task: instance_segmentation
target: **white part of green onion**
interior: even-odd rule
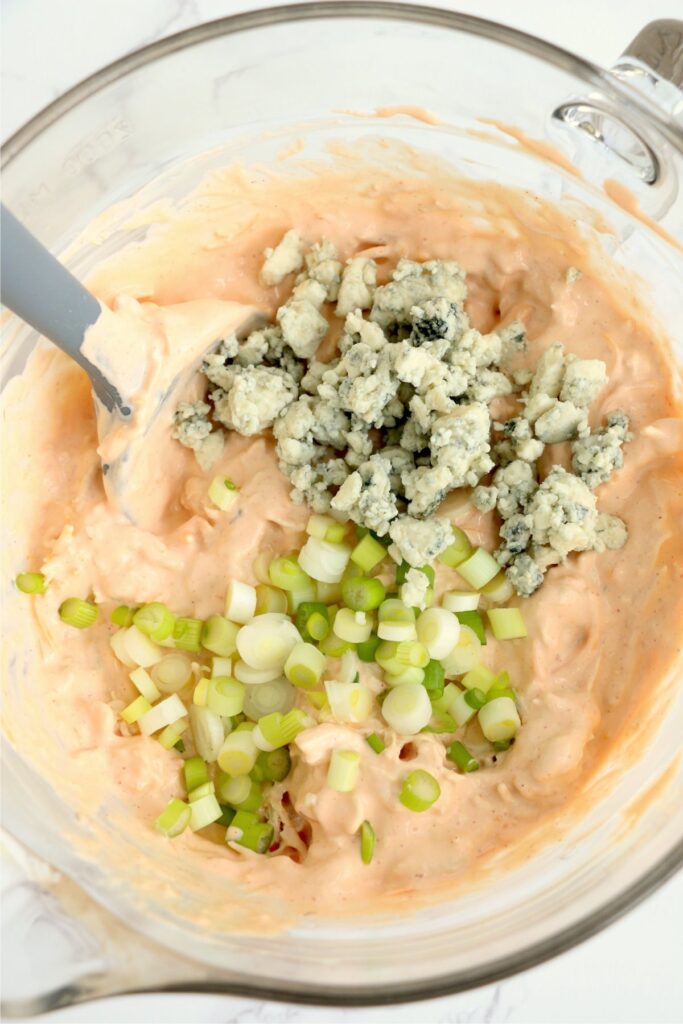
[[[326,662],[325,655],[312,644],[302,642],[296,644],[292,649],[284,666],[284,673],[288,680],[296,686],[303,689],[311,689],[316,687],[324,671]]]
[[[188,719],[185,717],[166,727],[159,734],[156,738],[159,743],[167,750],[172,749],[180,738],[189,725]]]
[[[458,690],[449,705],[449,713],[456,723],[459,728],[467,723],[476,713],[476,709],[471,707],[465,699],[466,691]]]
[[[290,682],[285,679],[279,679],[256,686],[245,686],[244,713],[253,721],[272,713],[277,712],[284,714],[294,706],[296,691]]]
[[[415,623],[411,622],[393,621],[388,620],[384,621],[380,621],[377,628],[377,634],[380,639],[395,642],[413,641],[417,639],[417,632]]]
[[[328,516],[317,514],[313,514],[309,519],[306,528],[306,532],[309,536],[324,540],[328,529],[337,525],[335,520]]]
[[[225,738],[225,728],[221,717],[207,707],[193,704],[189,712],[190,721],[195,747],[198,755],[209,764],[216,761]]]
[[[181,834],[190,822],[191,816],[191,809],[186,803],[178,799],[173,799],[168,804],[162,813],[157,819],[155,823],[155,827],[160,833],[168,838],[173,838]]]
[[[447,677],[462,675],[471,670],[479,662],[481,646],[480,640],[471,628],[461,624],[458,642],[451,652],[441,660]]]
[[[333,628],[334,634],[340,639],[350,643],[362,643],[368,640],[372,632],[373,620],[372,616],[361,613],[366,621],[358,622],[357,613],[347,608],[340,608],[334,619]]]
[[[215,506],[222,511],[228,511],[238,500],[239,492],[238,488],[229,480],[221,476],[215,476],[211,482],[208,489],[208,496]]]
[[[148,736],[173,723],[187,714],[186,708],[176,693],[155,705],[139,719],[138,725],[142,734]]]
[[[253,769],[259,750],[254,740],[253,730],[240,730],[232,732],[225,738],[217,757],[219,767],[227,774],[234,777],[247,774]]]
[[[207,706],[223,718],[230,718],[242,712],[244,704],[244,685],[237,680],[226,677],[210,678],[207,694]]]
[[[147,668],[157,663],[165,655],[162,648],[139,630],[136,626],[132,625],[123,632],[124,636],[122,643],[129,658],[140,667]]]
[[[153,667],[152,676],[158,688],[164,693],[175,693],[182,689],[186,686],[192,677],[192,664],[189,658],[179,652],[165,656]]]
[[[422,612],[417,620],[416,627],[418,640],[426,647],[431,659],[440,660],[448,655],[458,642],[460,631],[460,624],[454,613],[442,608],[429,608]]]
[[[338,681],[346,683],[356,683],[359,672],[359,660],[355,650],[348,650],[341,656],[338,677]]]
[[[481,594],[490,602],[494,604],[502,604],[511,599],[514,595],[514,588],[512,584],[506,577],[504,572],[501,572],[481,589]]]
[[[255,686],[273,681],[281,676],[282,670],[278,667],[267,669],[256,669],[241,660],[235,662],[233,675],[236,679],[245,684]]]
[[[259,583],[266,585],[270,585],[270,579],[269,568],[274,556],[266,551],[261,551],[255,558],[252,564],[252,570],[255,577]]]
[[[137,663],[132,659],[128,653],[126,645],[126,640],[125,635],[128,629],[119,629],[114,633],[110,639],[110,646],[116,658],[128,668],[135,668]]]
[[[331,757],[327,777],[327,783],[328,787],[338,792],[344,793],[351,792],[355,787],[358,780],[360,764],[360,756],[358,752],[349,750],[333,750]]]
[[[457,573],[471,586],[476,589],[480,589],[494,578],[500,571],[500,565],[488,552],[481,548],[477,548],[471,556],[456,567]]]
[[[355,683],[346,683],[335,680],[327,680],[324,684],[332,715],[337,722],[344,723],[362,723],[367,720],[371,713],[373,705],[373,693],[363,685]]]
[[[252,586],[241,581],[231,580],[228,585],[226,592],[225,605],[225,617],[235,623],[246,624],[254,617],[257,599],[256,589]]]
[[[479,724],[484,735],[489,742],[498,742],[513,739],[521,725],[521,721],[515,702],[509,697],[499,697],[490,701],[481,708],[478,713]]]
[[[242,660],[253,668],[261,670],[276,669],[281,672],[292,649],[302,638],[294,625],[285,615],[278,613],[266,613],[254,618],[249,624],[242,627],[237,637],[237,647]]]
[[[453,613],[476,610],[479,606],[481,596],[479,592],[453,591],[445,592],[442,598],[442,607]]]
[[[477,664],[464,675],[459,684],[468,689],[479,689],[486,694],[497,679],[497,674],[483,664]]]
[[[332,543],[316,537],[309,537],[298,556],[298,562],[303,571],[307,573],[311,578],[326,583],[336,583],[340,581],[350,557],[351,550],[347,545]]]
[[[387,695],[382,705],[382,714],[385,720],[394,731],[400,735],[415,735],[430,722],[432,714],[432,706],[426,689],[421,684],[405,683],[391,689]]]
[[[130,673],[130,678],[140,694],[148,700],[152,704],[161,697],[161,693],[150,676],[145,669],[139,667]]]
[[[528,633],[520,608],[512,607],[510,608],[499,608],[487,610],[487,614],[493,635],[497,640],[508,640],[527,637]]]
[[[390,673],[385,670],[385,681],[388,686],[393,687],[406,683],[422,684],[425,674],[424,669],[416,666],[406,666],[396,673]]]
[[[225,657],[215,656],[212,658],[211,669],[211,677],[223,677],[232,675],[232,659]]]
[[[190,803],[191,816],[190,821],[190,827],[192,831],[197,831],[209,825],[221,818],[222,810],[214,794],[210,793],[199,799],[195,800]]]

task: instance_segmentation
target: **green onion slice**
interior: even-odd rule
[[[172,799],[168,804],[165,809],[155,822],[155,827],[157,831],[168,838],[173,838],[181,834],[190,822],[192,812],[190,807],[186,803],[179,799]]]
[[[156,642],[160,642],[167,639],[172,635],[174,627],[174,616],[166,605],[160,602],[152,602],[142,606],[133,614],[133,621],[136,627],[144,634]]]
[[[366,737],[366,742],[375,753],[379,755],[386,749],[386,745],[380,736],[376,733],[372,733]]]
[[[133,622],[134,615],[137,609],[126,605],[118,605],[112,612],[110,618],[112,623],[122,628],[128,628]]]
[[[379,579],[369,577],[358,576],[354,577],[348,577],[342,581],[341,588],[342,600],[347,607],[355,611],[370,611],[379,607],[385,599],[386,593],[384,586]]]
[[[47,589],[47,582],[44,574],[37,572],[25,572],[17,575],[15,579],[15,583],[17,587],[22,593],[29,594],[43,594]]]
[[[431,808],[438,799],[441,792],[440,786],[436,778],[428,772],[422,769],[415,769],[405,779],[402,786],[399,799],[403,806],[414,812],[423,812]]]
[[[98,607],[93,603],[77,598],[68,598],[60,605],[58,613],[61,620],[66,624],[79,629],[84,629],[89,627],[94,624],[98,617]]]
[[[362,824],[360,830],[361,860],[365,865],[369,865],[373,859],[376,839],[374,829],[369,821],[365,820]]]
[[[474,758],[463,744],[458,741],[454,741],[448,748],[447,756],[463,773],[470,773],[479,769],[479,762]]]

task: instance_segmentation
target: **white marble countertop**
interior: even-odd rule
[[[585,944],[531,971],[486,988],[436,1001],[382,1009],[351,1010],[296,1007],[227,997],[188,995],[126,997],[57,1012],[48,1018],[56,1022],[196,1022],[348,1022],[431,1022],[445,1024],[477,1022],[564,1022],[679,1023],[683,1018],[683,985],[681,981],[683,874],[679,874],[646,902]],[[234,0],[3,0],[2,69],[0,83],[3,93],[1,134],[4,139],[46,104],[81,79],[124,53],[191,25],[266,4]],[[440,0],[441,5],[511,24],[548,39],[601,64],[609,64],[644,24],[656,18],[681,16],[681,0],[574,0],[558,4],[542,0],[465,0]]]

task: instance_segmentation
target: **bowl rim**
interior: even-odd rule
[[[8,165],[45,130],[86,99],[138,68],[178,51],[221,36],[300,21],[363,18],[385,19],[450,29],[502,43],[583,78],[588,84],[597,85],[615,100],[627,103],[656,127],[671,145],[683,155],[683,129],[661,107],[599,66],[549,42],[497,22],[435,7],[374,0],[318,0],[272,8],[261,8],[204,22],[134,50],[83,79],[32,117],[6,140],[0,149],[1,164]],[[248,979],[223,981],[218,977],[197,984],[190,982],[128,989],[124,986],[115,994],[191,992],[225,994],[303,1004],[349,1007],[390,1005],[439,998],[487,985],[527,970],[565,952],[607,927],[669,880],[683,864],[683,838],[657,864],[624,891],[606,901],[570,926],[552,937],[465,972],[395,985],[383,984],[375,988],[343,989],[319,985],[296,990],[274,983],[259,986]],[[96,997],[97,993],[79,993],[75,1001]]]

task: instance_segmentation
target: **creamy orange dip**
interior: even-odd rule
[[[599,492],[600,509],[623,517],[630,534],[623,550],[581,554],[550,570],[543,588],[523,604],[530,638],[500,644],[491,638],[483,656],[487,666],[507,669],[522,699],[523,725],[515,744],[500,762],[468,776],[447,765],[439,736],[419,734],[408,751],[396,736],[379,759],[352,727],[325,723],[303,733],[294,745],[295,769],[275,794],[295,810],[285,852],[266,858],[226,848],[222,832],[182,835],[171,843],[153,832],[152,823],[171,796],[183,796],[180,755],[124,727],[117,714],[135,695],[125,669],[111,654],[108,613],[116,604],[164,601],[178,614],[203,617],[222,612],[226,583],[233,577],[253,584],[252,561],[259,552],[290,552],[303,544],[307,509],[292,504],[269,437],[230,437],[218,469],[202,475],[191,453],[170,439],[170,409],[136,495],[150,514],[151,530],[132,525],[104,496],[90,386],[82,371],[54,348],[42,345],[4,399],[6,471],[12,485],[5,520],[11,541],[9,576],[22,568],[42,569],[52,582],[45,597],[23,599],[16,615],[20,686],[6,701],[5,728],[17,750],[49,778],[60,796],[94,823],[91,854],[117,863],[116,870],[132,879],[141,863],[140,884],[157,885],[171,903],[190,881],[213,920],[235,927],[233,907],[210,907],[213,883],[226,879],[280,898],[300,912],[360,912],[391,903],[409,911],[412,899],[459,882],[493,853],[522,844],[550,819],[561,820],[594,771],[636,721],[643,704],[680,654],[683,607],[683,419],[674,395],[674,369],[665,344],[568,216],[530,195],[462,181],[437,168],[430,175],[340,164],[315,173],[280,177],[238,169],[218,172],[167,222],[96,268],[88,284],[120,323],[124,359],[140,357],[125,324],[135,322],[156,339],[153,355],[220,338],[235,319],[235,302],[274,314],[290,286],[267,289],[258,283],[263,251],[293,226],[310,242],[327,237],[338,246],[342,259],[361,253],[375,257],[386,277],[399,258],[457,260],[467,272],[467,309],[474,326],[483,331],[518,318],[529,333],[528,366],[555,340],[577,356],[604,359],[610,381],[591,408],[592,427],[613,407],[627,411],[633,433],[624,465]],[[440,781],[442,796],[429,813],[416,815],[399,804],[396,793],[408,767],[426,769]],[[474,511],[465,491],[453,493],[441,511],[490,550],[496,545],[493,518]],[[361,754],[361,781],[353,793],[338,793],[325,786],[328,757],[335,746]],[[92,593],[102,608],[99,623],[82,635],[62,624],[56,611],[63,598]],[[241,488],[236,514],[218,514],[207,498],[207,484],[218,470]],[[370,819],[378,838],[373,863],[365,867],[359,858],[357,829]],[[546,457],[568,466],[568,445],[556,445]],[[438,586],[458,584],[444,572]],[[583,272],[568,284],[570,266]],[[371,687],[373,668],[362,666]]]

